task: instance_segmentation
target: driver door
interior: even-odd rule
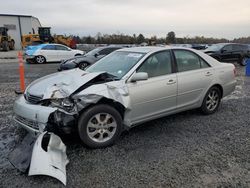
[[[55,60],[57,57],[57,53],[55,45],[51,44],[47,44],[49,45],[45,45],[40,51],[41,55],[43,55],[46,59],[47,62],[55,61]]]
[[[233,60],[232,49],[232,45],[231,44],[229,45],[225,45],[227,46],[223,47],[221,54],[221,60],[224,61],[232,61]]]
[[[172,66],[171,55],[170,51],[162,51],[157,53],[156,53],[147,58],[143,64],[138,68],[136,72],[144,72],[148,73],[149,78],[147,80],[134,82],[128,82],[128,86],[131,103],[131,109],[130,118],[132,123],[138,123],[142,121],[163,115],[168,112],[176,109],[177,99],[177,80],[176,73],[173,73]]]

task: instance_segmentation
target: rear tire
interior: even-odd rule
[[[40,55],[38,56],[36,56],[35,59],[36,63],[41,64],[45,63],[46,61],[45,57]]]
[[[215,87],[211,87],[206,94],[203,100],[203,102],[201,108],[201,112],[206,115],[212,114],[212,113],[216,112],[220,104],[222,96],[220,89],[218,87],[214,86]]]
[[[239,62],[240,65],[242,66],[246,66],[247,64],[247,62],[248,58],[246,57],[242,57]]]
[[[108,105],[103,104],[99,104],[92,107],[83,112],[79,119],[78,124],[78,131],[81,141],[82,139],[83,144],[90,148],[102,148],[110,146],[114,144],[114,143],[119,137],[122,131],[122,120],[121,116],[117,110],[112,107]]]

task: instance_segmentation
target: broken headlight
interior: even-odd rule
[[[51,99],[51,105],[52,107],[56,107],[61,108],[67,111],[71,111],[74,107],[74,102],[68,98],[64,98],[62,99]]]

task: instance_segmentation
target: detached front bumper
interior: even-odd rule
[[[35,134],[43,132],[48,122],[48,119],[51,113],[56,112],[57,108],[48,107],[44,106],[36,105],[31,104],[26,101],[23,95],[17,99],[14,104],[14,114],[13,118],[16,123],[26,129],[26,130]]]

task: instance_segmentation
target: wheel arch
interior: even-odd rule
[[[217,83],[217,84],[212,85],[208,90],[213,87],[217,87],[220,91],[221,95],[221,99],[222,98],[224,94],[223,91],[224,93],[223,88],[221,85]]]
[[[124,115],[126,108],[120,103],[111,99],[109,99],[104,97],[96,104],[105,104],[110,105],[110,106],[115,108],[120,114],[122,118],[123,119],[124,119]]]
[[[92,103],[87,106],[87,107],[82,109],[79,113],[80,114],[84,113],[86,110],[96,105],[101,104],[105,104],[110,106],[114,108],[118,111],[122,118],[123,120],[124,118],[126,108],[120,103],[111,99],[105,98],[107,97],[103,97],[96,103]]]

